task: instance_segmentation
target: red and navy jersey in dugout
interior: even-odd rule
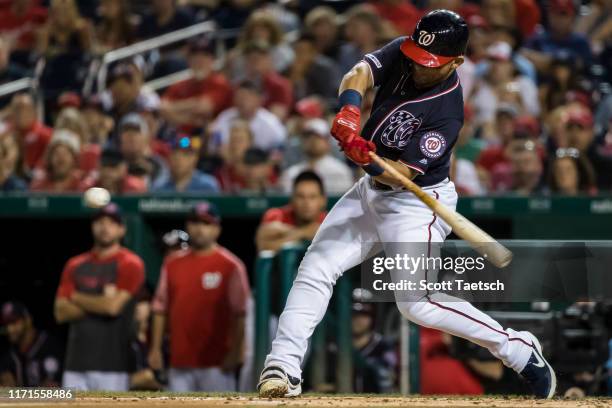
[[[455,71],[445,80],[435,86],[425,89],[417,89],[412,79],[412,63],[399,48],[407,37],[400,37],[378,50],[365,55],[363,60],[371,67],[374,84],[378,89],[373,105],[371,116],[364,126],[362,132],[363,138],[374,141],[379,155],[402,163],[419,173],[414,182],[423,187],[439,183],[449,176],[451,152],[463,123],[463,101],[462,90],[458,75]]]

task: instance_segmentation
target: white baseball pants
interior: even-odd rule
[[[337,202],[323,222],[300,264],[297,275],[289,294],[270,353],[266,359],[266,365],[282,366],[289,375],[300,378],[303,359],[307,350],[308,340],[325,313],[336,281],[347,270],[361,263],[371,250],[384,249],[388,258],[395,249],[392,243],[443,242],[452,229],[414,195],[406,191],[380,191],[371,186],[369,176],[364,176]],[[531,340],[526,333],[503,328],[499,323],[467,302],[441,294],[433,294],[414,301],[398,301],[397,306],[404,317],[420,325],[437,329],[469,340],[486,348],[507,366],[519,372],[525,367],[532,351]],[[450,180],[423,189],[450,208],[456,209],[457,197],[454,185]]]

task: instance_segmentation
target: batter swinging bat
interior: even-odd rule
[[[452,210],[426,193],[417,185],[386,162],[373,152],[369,152],[372,159],[387,172],[397,179],[406,189],[414,194],[432,210],[451,226],[456,235],[466,241],[479,253],[487,258],[487,260],[497,267],[502,268],[508,265],[512,261],[513,253],[506,248],[484,231],[460,214]]]

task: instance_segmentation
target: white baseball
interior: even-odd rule
[[[111,197],[109,191],[103,188],[95,187],[87,189],[84,195],[85,204],[91,208],[100,208],[106,205],[110,202]]]

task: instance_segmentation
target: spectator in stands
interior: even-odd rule
[[[132,64],[121,63],[112,68],[107,81],[110,94],[102,95],[102,101],[105,106],[105,110],[109,112],[112,118],[118,123],[123,117],[129,113],[139,111],[142,106],[143,102],[139,97],[141,93],[142,79],[136,66]]]
[[[293,105],[293,91],[291,82],[286,78],[278,74],[274,68],[274,62],[272,58],[272,48],[268,43],[260,41],[255,41],[245,44],[243,55],[246,64],[245,68],[246,78],[260,85],[263,92],[263,106],[278,117],[282,121],[286,118],[292,109]]]
[[[123,155],[128,165],[128,174],[137,175],[143,178],[147,186],[153,186],[158,180],[169,178],[167,166],[163,158],[153,151],[152,146],[151,134],[145,121],[139,114],[133,113],[125,116],[119,125],[119,149]]]
[[[283,207],[270,209],[265,212],[256,234],[257,251],[268,250],[278,251],[285,243],[297,241],[309,241],[313,239],[326,214],[325,207],[327,201],[322,179],[313,171],[305,171],[295,178],[290,204]]]
[[[483,140],[489,140],[490,144],[479,153],[477,157],[476,162],[480,167],[490,172],[492,167],[501,161],[507,161],[505,150],[514,137],[515,123],[517,120],[518,110],[514,104],[501,103],[497,108],[495,120],[492,126],[486,126],[483,130]]]
[[[333,60],[338,60],[340,46],[339,39],[338,14],[331,7],[325,6],[319,6],[312,9],[306,16],[304,20],[305,31],[314,37],[315,46],[319,54],[324,55]]]
[[[217,180],[222,191],[226,193],[237,193],[246,188],[246,168],[243,161],[246,153],[252,146],[252,135],[248,123],[241,120],[237,120],[231,124],[229,140],[222,150],[221,155],[223,159],[223,165],[214,173]]]
[[[178,126],[184,131],[190,131],[195,127],[204,126],[222,111],[230,107],[232,103],[232,89],[231,85],[223,73],[214,71],[215,55],[214,43],[208,39],[200,37],[190,42],[188,50],[188,62],[192,77],[172,85],[164,92],[160,109],[161,116],[171,124]]]
[[[282,29],[275,16],[266,10],[258,10],[251,14],[242,29],[236,48],[229,53],[227,64],[231,79],[245,78],[247,63],[243,56],[243,52],[248,44],[252,42],[260,42],[269,44],[272,47],[270,52],[275,72],[285,72],[292,62],[294,58],[294,53],[292,49],[285,40]]]
[[[40,29],[36,51],[45,58],[45,66],[41,79],[41,86],[45,91],[45,99],[54,101],[59,94],[67,90],[80,90],[84,76],[87,70],[84,62],[93,45],[92,30],[90,23],[79,14],[79,10],[75,0],[51,0],[48,19],[45,25]]]
[[[555,156],[549,166],[548,184],[552,193],[573,196],[581,193],[592,194],[596,193],[595,176],[593,168],[591,164],[586,157],[582,156],[577,148],[558,148],[555,153]]]
[[[603,49],[612,36],[612,21],[609,16],[612,15],[612,3],[600,0],[588,3],[588,13],[582,13],[577,19],[575,27],[575,32],[583,34],[587,36],[594,52],[596,53]]]
[[[169,177],[166,179],[159,179],[152,185],[152,191],[157,192],[188,192],[215,193],[219,191],[219,187],[216,179],[212,176],[204,173],[196,168],[199,159],[202,143],[199,137],[183,135],[179,135],[173,143],[171,155],[169,161]]]
[[[294,46],[296,57],[289,71],[288,76],[294,87],[296,98],[301,99],[313,95],[317,95],[327,102],[328,105],[332,106],[336,103],[337,91],[336,85],[340,83],[341,77],[340,73],[337,68],[334,61],[322,55],[317,51],[314,36],[307,34],[302,34]]]
[[[284,144],[286,137],[286,129],[277,117],[269,111],[262,107],[263,102],[262,89],[251,81],[245,80],[239,84],[234,97],[234,103],[235,107],[226,110],[219,115],[216,121],[213,125],[212,144],[212,151],[219,151],[223,145],[228,142],[231,125],[237,118],[248,122],[253,136],[253,146],[269,151],[280,148]]]
[[[250,292],[246,270],[242,262],[231,252],[216,243],[221,231],[219,214],[212,204],[202,201],[192,209],[185,225],[190,238],[190,249],[172,253],[164,261],[152,307],[154,314],[149,364],[154,369],[162,368],[162,340],[167,325],[169,334],[170,348],[169,388],[173,391],[233,391],[237,390],[236,377],[237,371],[243,362],[244,337],[246,308]]]
[[[38,120],[37,110],[32,96],[28,94],[23,93],[14,95],[9,110],[8,131],[14,134],[20,149],[20,155],[23,159],[21,172],[27,174],[41,163],[48,144],[52,136],[52,130]]]
[[[491,173],[493,191],[498,192],[512,192],[521,195],[528,195],[536,193],[541,190],[543,164],[535,142],[531,140],[518,139],[512,142],[508,148],[510,161],[510,165],[501,164],[494,167]]]
[[[7,335],[10,347],[0,358],[0,385],[6,387],[56,387],[61,385],[62,363],[62,349],[56,340],[46,332],[38,329],[34,325],[33,320],[26,306],[19,302],[7,302],[2,305],[1,314],[2,320],[1,324]]]
[[[544,111],[549,112],[560,106],[565,105],[568,101],[568,96],[570,92],[580,89],[580,83],[583,78],[578,71],[576,66],[576,62],[572,56],[568,55],[559,55],[554,58],[552,62],[551,68],[540,85],[540,91],[544,105]]]
[[[150,12],[143,17],[138,29],[137,35],[141,39],[146,39],[159,36],[194,24],[195,21],[191,12],[186,8],[179,7],[176,0],[153,0],[151,3],[152,7]]]
[[[88,125],[85,118],[78,109],[72,107],[68,107],[61,110],[56,119],[54,129],[66,129],[76,134],[79,138],[80,145],[79,162],[79,168],[86,174],[96,169],[101,152],[101,145],[92,143]]]
[[[135,29],[127,0],[101,0],[98,11],[100,19],[95,28],[96,36],[96,51],[99,53],[104,53],[117,48],[125,46],[133,42],[135,35]]]
[[[244,180],[244,186],[242,192],[247,191],[252,193],[261,194],[271,193],[276,191],[277,177],[271,157],[270,153],[264,150],[257,148],[250,148],[245,153],[243,158]]]
[[[9,48],[13,50],[13,55],[18,60],[20,65],[27,66],[29,58],[30,52],[34,49],[36,40],[35,36],[36,32],[47,19],[47,11],[45,7],[39,4],[39,1],[29,0],[13,0],[8,8],[0,11],[0,34],[9,44]]]
[[[45,166],[34,173],[33,179],[30,185],[30,190],[35,191],[53,193],[66,193],[79,191],[79,186],[83,177],[83,173],[79,168],[80,142],[78,136],[74,133],[65,129],[59,129],[54,132],[45,155]]]
[[[335,195],[343,195],[353,184],[353,175],[351,170],[346,163],[332,156],[331,151],[330,128],[328,123],[323,119],[312,119],[305,123],[302,136],[302,146],[306,157],[303,162],[295,164],[284,171],[281,177],[281,183],[283,190],[287,193],[291,192],[293,181],[300,173],[307,169],[311,169],[317,173],[323,181],[324,187],[328,194]]]
[[[18,162],[20,158],[18,146],[14,138],[11,134],[6,134],[4,135],[0,135],[0,192],[22,191],[27,190],[28,187],[26,182],[16,173]]]
[[[370,0],[369,2],[375,8],[379,15],[393,24],[396,32],[400,35],[412,35],[415,27],[422,13],[409,1],[401,0],[386,0],[374,1]]]
[[[69,332],[62,386],[83,390],[127,391],[129,387],[129,372],[132,371],[133,352],[130,346],[133,333],[133,326],[135,298],[144,283],[144,263],[138,255],[121,246],[121,241],[127,231],[120,209],[114,202],[102,208],[95,214],[91,225],[94,244],[92,250],[72,258],[66,263],[56,295],[54,310],[55,317],[58,323],[69,323]]]
[[[383,31],[380,17],[372,7],[368,5],[357,5],[350,9],[346,14],[347,19],[345,29],[345,35],[349,42],[341,46],[338,60],[337,61],[340,72],[348,72],[356,63],[362,59],[364,55],[377,49],[379,45]]]
[[[99,96],[93,96],[85,99],[81,112],[88,127],[88,132],[90,136],[90,141],[103,147],[107,142],[114,127],[114,122],[112,118],[104,112],[102,100]]]
[[[512,59],[512,49],[509,43],[497,42],[487,48],[487,56],[490,67],[484,78],[480,81],[472,98],[471,102],[478,114],[478,123],[488,124],[493,121],[498,104],[503,102],[510,103],[515,102],[508,98],[507,91],[513,92],[518,95],[516,103],[520,113],[536,116],[540,113],[537,88],[532,80],[522,75],[518,75]]]
[[[531,60],[539,72],[547,72],[554,57],[558,55],[569,54],[576,62],[578,67],[582,69],[591,65],[592,57],[590,46],[585,36],[574,32],[574,27],[576,11],[576,7],[572,0],[551,0],[548,4],[547,13],[548,29],[536,34],[527,41],[522,52]]]
[[[0,36],[0,85],[20,79],[29,76],[28,70],[20,67],[11,61],[10,55],[11,49],[10,50],[11,45],[7,39]],[[3,108],[10,103],[10,96],[5,96],[0,98],[0,108]]]
[[[135,194],[147,192],[147,188],[145,182],[141,179],[132,175],[128,174],[128,166],[121,152],[112,148],[103,151],[100,157],[99,165],[97,171],[84,180],[80,187],[81,192],[93,187],[101,187],[106,189],[113,195]]]
[[[565,137],[567,141],[567,145],[560,144],[561,147],[571,147],[577,149],[582,157],[584,157],[590,161],[594,167],[597,178],[597,185],[603,189],[608,189],[612,188],[612,151],[609,133],[602,132],[603,138],[595,139],[593,123],[593,116],[589,109],[585,107],[569,107],[565,120]]]

